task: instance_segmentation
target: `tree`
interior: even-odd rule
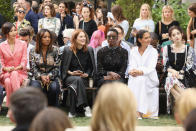
[[[0,14],[4,17],[6,21],[13,22],[13,19],[14,13],[13,9],[11,5],[11,0],[0,0]]]

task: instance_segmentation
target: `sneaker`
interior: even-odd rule
[[[76,116],[76,115],[71,113],[70,111],[68,114],[69,119],[70,118],[72,118]]]
[[[92,117],[92,115],[91,110],[89,106],[88,106],[86,107],[85,108],[85,117]]]

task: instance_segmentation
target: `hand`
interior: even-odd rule
[[[134,77],[140,76],[143,75],[143,72],[139,70],[133,69],[128,73]]]
[[[88,76],[88,74],[86,73],[84,73],[79,76],[83,78],[89,77]]]
[[[162,34],[162,39],[168,39],[169,37],[168,33],[164,33],[166,34]]]
[[[171,72],[173,77],[179,78],[179,72],[175,70],[174,70]]]
[[[16,69],[12,66],[10,67],[4,67],[4,69],[3,70],[7,72],[15,71],[13,70]]]
[[[117,80],[121,78],[122,77],[118,74],[114,72],[109,72],[108,74],[110,77],[111,75],[113,80]]]
[[[71,72],[71,75],[74,76],[79,76],[84,73],[78,70],[76,71]]]
[[[41,75],[41,80],[44,86],[45,85],[48,83],[48,77],[47,79],[48,76],[43,75],[42,77]]]
[[[18,66],[13,70],[20,70],[24,68],[20,65]]]
[[[192,32],[191,30],[191,34],[194,35],[196,34],[196,30],[195,28]]]
[[[104,80],[113,80],[112,76],[110,75],[106,75],[108,76],[104,76]]]

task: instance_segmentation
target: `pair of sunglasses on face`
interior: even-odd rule
[[[20,13],[26,14],[25,13],[25,11],[19,10],[17,11]]]

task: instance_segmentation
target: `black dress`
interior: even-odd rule
[[[93,32],[97,30],[97,25],[95,21],[93,20],[87,21],[89,22],[84,22],[83,20],[79,22],[79,28],[84,30],[88,35],[89,39],[90,40],[93,33]]]
[[[93,64],[94,62],[94,56],[90,56],[93,54],[93,50],[90,49],[90,52],[88,49],[85,53],[83,50],[77,50],[76,56],[71,50],[67,49],[70,47],[66,47],[63,55],[70,54],[70,56],[67,56],[70,62],[65,62],[67,63],[62,62],[62,64],[61,68],[67,68],[66,70],[74,71],[79,70],[83,72],[88,74],[90,76],[87,78],[82,78],[79,76],[72,76],[68,74],[67,71],[62,70],[61,73],[65,73],[67,73],[65,77],[65,79],[63,74],[62,75],[62,79],[63,77],[64,84],[68,89],[68,93],[66,103],[69,107],[69,112],[72,112],[70,113],[74,114],[76,113],[76,109],[80,108],[80,109],[86,106],[88,106],[86,91],[86,87],[88,87],[88,78],[91,77],[94,70],[94,68],[95,64]],[[63,61],[68,61],[64,59]]]
[[[107,76],[107,73],[112,71],[120,75],[122,77],[118,80],[125,83],[125,72],[127,67],[128,55],[128,51],[120,47],[112,47],[106,46],[99,50],[97,54],[97,77],[96,75],[97,81],[97,86],[99,87],[103,84],[107,82],[113,82],[110,80],[104,80],[104,76]]]
[[[178,21],[174,21],[172,22],[168,25],[167,25],[162,22],[161,23],[161,31],[159,31],[159,22],[157,22],[155,29],[155,33],[158,35],[159,39],[160,46],[163,42],[170,40],[168,39],[162,39],[162,34],[168,33],[169,28],[173,26],[179,26],[179,22]]]

